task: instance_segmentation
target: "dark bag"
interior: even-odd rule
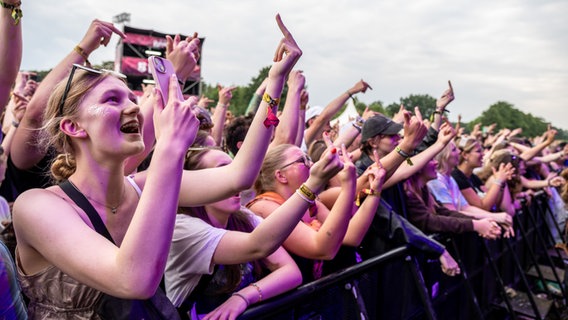
[[[144,320],[159,319],[173,320],[180,319],[176,309],[159,286],[156,292],[151,298],[145,300],[125,299],[117,298],[103,293],[96,307],[96,311],[100,318],[104,319],[121,320],[119,319],[129,320],[146,319]],[[96,211],[83,194],[73,187],[68,180],[59,185],[64,192],[81,208],[82,208],[89,217],[96,231],[110,241],[114,243],[113,239]]]

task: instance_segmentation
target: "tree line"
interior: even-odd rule
[[[495,124],[495,132],[501,129],[506,128],[511,129],[522,128],[522,135],[526,137],[533,137],[541,135],[547,130],[549,124],[543,118],[535,116],[530,113],[525,113],[518,109],[512,104],[505,101],[498,101],[491,105],[476,118],[469,122],[462,122],[461,126],[466,128],[466,132],[471,132],[475,124],[479,123],[483,126],[488,126]],[[426,94],[410,94],[409,96],[400,98],[399,102],[394,102],[386,106],[380,101],[373,102],[368,105],[360,101],[355,96],[355,106],[360,115],[367,106],[372,110],[376,111],[391,117],[399,110],[401,103],[408,109],[418,106],[423,116],[428,117],[434,112],[436,105],[436,98]],[[267,77],[270,66],[266,66],[260,70],[257,76],[253,77],[247,85],[238,87],[232,91],[233,95],[229,109],[234,115],[241,115],[245,113],[249,102],[254,93],[263,80]],[[201,86],[202,95],[216,101],[218,98],[218,84],[209,84],[202,81]],[[556,137],[561,140],[568,140],[568,131],[552,126],[558,133]],[[96,67],[112,70],[114,66],[114,61],[107,61]],[[36,71],[38,75],[38,79],[42,79],[49,71]],[[286,91],[285,87],[280,104],[281,108],[285,104]],[[342,112],[342,108],[338,114]]]

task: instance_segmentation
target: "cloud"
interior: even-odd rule
[[[131,26],[171,33],[176,32],[188,34],[197,31],[206,38],[203,55],[203,78],[207,83],[246,85],[259,69],[270,64],[280,34],[273,17],[279,11],[305,53],[297,66],[305,72],[312,102],[321,105],[326,104],[362,78],[371,84],[374,90],[358,96],[364,102],[380,101],[389,104],[411,94],[429,94],[436,97],[444,90],[449,79],[454,83],[457,99],[450,105],[452,121],[460,112],[466,122],[478,116],[493,103],[502,100],[512,103],[518,109],[550,121],[556,126],[568,129],[568,109],[564,106],[568,93],[568,26],[565,22],[568,5],[566,1],[472,1],[459,0],[451,2],[439,0],[409,1],[348,1],[344,0],[288,2],[273,3],[260,1],[185,1],[177,0],[164,2],[146,1],[74,0],[59,4],[38,1],[25,3],[23,69],[48,69],[55,65],[82,37],[93,17],[109,21],[115,13],[128,12],[132,14]],[[93,54],[92,61],[112,60],[115,53],[113,43]]]

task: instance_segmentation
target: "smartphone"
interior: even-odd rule
[[[168,103],[169,88],[169,84],[171,76],[175,73],[173,66],[170,61],[164,58],[157,56],[152,56],[148,58],[148,67],[152,75],[158,89],[161,92],[164,106]],[[180,100],[184,100],[184,98],[181,89],[178,85],[177,95]]]

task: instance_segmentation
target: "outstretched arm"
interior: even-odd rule
[[[344,239],[343,244],[356,247],[360,245],[370,226],[380,202],[380,198],[386,171],[380,166],[380,162],[376,161],[378,167],[373,167],[367,176],[369,181],[370,188],[365,192],[367,196],[355,214],[351,219]]]
[[[54,193],[61,189],[53,186],[51,190],[33,189],[25,192],[17,200],[14,206],[14,226],[16,231],[24,269],[35,271],[53,265],[83,284],[114,296],[123,298],[146,299],[154,294],[161,280],[171,243],[177,209],[182,169],[187,148],[191,145],[198,129],[199,123],[190,102],[176,100],[177,83],[174,76],[170,81],[170,98],[168,104],[164,109],[160,103],[154,113],[158,123],[163,125],[147,175],[147,182],[123,239],[116,246],[92,229],[62,195]],[[44,266],[38,266],[42,260]],[[187,134],[180,135],[180,130]],[[159,213],[158,220],[155,213]]]
[[[264,259],[264,262],[272,272],[254,283],[256,285],[250,285],[238,291],[237,294],[232,295],[221,305],[207,315],[206,319],[233,319],[244,312],[250,305],[260,302],[260,299],[265,300],[285,292],[294,288],[301,284],[302,280],[302,275],[297,265],[284,248],[280,247],[275,253]]]
[[[90,25],[84,37],[74,49],[56,66],[52,69],[39,85],[28,105],[19,127],[15,134],[11,152],[12,160],[17,168],[22,169],[29,169],[39,162],[45,155],[45,150],[36,143],[40,129],[43,125],[44,113],[48,100],[55,86],[68,75],[74,63],[83,64],[89,55],[101,45],[107,45],[113,33],[115,33],[124,38],[124,34],[111,23],[100,21],[95,19]]]
[[[438,131],[442,122],[443,116],[447,106],[455,99],[453,88],[450,81],[448,81],[448,89],[444,91],[441,97],[437,99],[436,104],[436,108],[433,114],[433,120],[431,126],[434,130]]]
[[[311,230],[302,223],[298,223],[301,218],[308,208],[309,203],[296,193],[295,193],[281,205],[272,202],[264,201],[269,206],[254,206],[250,209],[265,218],[251,233],[228,231],[222,238],[215,252],[215,261],[226,264],[235,264],[262,258],[273,252],[290,234],[294,230],[302,226]],[[324,188],[328,180],[341,169],[341,164],[336,154],[329,153],[312,166],[309,177],[305,184],[312,191],[317,194]]]
[[[321,137],[326,125],[341,108],[349,98],[358,93],[361,92],[365,93],[367,89],[372,89],[369,84],[362,80],[359,80],[354,86],[343,93],[333,100],[326,106],[322,112],[314,121],[306,131],[305,136],[306,145],[308,146],[315,140]]]
[[[387,188],[399,182],[408,178],[420,170],[444,148],[455,135],[455,132],[449,123],[444,123],[440,128],[437,141],[432,146],[412,157],[411,160],[412,165],[410,165],[406,162],[403,163],[388,180],[385,184],[386,189]]]
[[[218,85],[218,91],[219,99],[212,116],[213,126],[211,134],[217,146],[221,146],[223,135],[223,131],[225,126],[226,114],[228,108],[230,104],[232,97],[232,91],[237,87],[233,86],[223,87],[220,85]]]
[[[192,206],[219,200],[251,187],[256,179],[261,166],[273,132],[273,126],[266,120],[269,115],[274,116],[277,112],[277,104],[263,100],[252,123],[245,139],[238,153],[231,164],[223,167],[193,171],[183,171],[180,206]],[[302,52],[291,34],[282,22],[279,15],[277,15],[277,22],[284,36],[277,48],[274,58],[274,63],[269,71],[266,92],[274,101],[280,98],[286,77],[301,56]],[[203,188],[194,181],[209,181],[209,188]]]
[[[12,10],[5,8],[0,8],[0,95],[0,114],[2,113],[9,100],[9,96],[11,88],[15,80],[19,70],[22,58],[22,23],[14,20],[11,15],[12,14]],[[22,2],[13,0],[4,0],[4,4],[8,5],[12,5]]]
[[[269,146],[274,146],[282,144],[295,144],[299,130],[303,131],[304,126],[299,127],[299,117],[301,102],[301,96],[305,83],[305,78],[302,73],[302,71],[297,70],[293,70],[290,74],[287,81],[288,89],[286,101],[280,119],[281,120],[279,125],[275,130],[275,137]]]

